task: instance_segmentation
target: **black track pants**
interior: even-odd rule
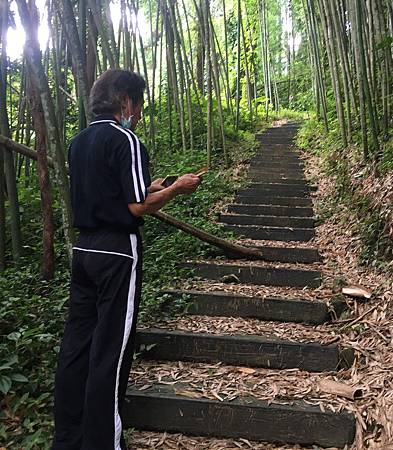
[[[108,231],[83,232],[74,248],[73,259],[69,315],[60,351],[56,376],[55,397],[55,436],[52,450],[125,450],[120,414],[132,363],[137,316],[141,291],[141,243],[139,235]]]

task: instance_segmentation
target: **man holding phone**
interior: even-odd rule
[[[141,264],[142,250],[139,228],[143,223],[142,215],[155,212],[178,195],[194,193],[202,179],[196,174],[187,174],[179,177],[166,189],[160,179],[151,183],[149,171],[149,158],[146,150],[134,132],[141,115],[145,82],[138,74],[122,70],[109,70],[99,77],[93,86],[90,97],[91,110],[95,118],[90,125],[73,139],[69,152],[71,194],[75,227],[81,232],[74,248],[71,280],[69,314],[59,354],[55,391],[55,434],[52,450],[126,450],[122,430],[121,411],[133,357],[136,323],[141,292]]]

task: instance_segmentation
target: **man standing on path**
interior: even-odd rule
[[[63,338],[57,367],[55,393],[55,434],[52,450],[126,450],[122,430],[121,411],[132,361],[138,310],[141,292],[141,241],[138,229],[143,223],[142,216],[156,211],[179,194],[192,194],[202,181],[194,174],[183,175],[168,188],[163,188],[159,180],[151,183],[149,171],[149,158],[146,150],[134,132],[141,115],[145,82],[138,74],[122,70],[109,70],[96,80],[90,95],[91,110],[95,118],[90,125],[73,139],[69,152],[71,194],[75,227],[81,232],[74,248],[72,269],[69,314]]]

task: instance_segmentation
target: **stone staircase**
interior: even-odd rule
[[[300,369],[302,374],[331,373],[350,367],[353,362],[353,351],[331,342],[331,335],[324,339],[323,331],[314,331],[315,326],[329,322],[333,314],[339,315],[343,307],[341,303],[329,308],[325,301],[309,298],[321,284],[323,275],[317,266],[321,259],[318,250],[306,245],[314,236],[314,219],[310,193],[313,189],[304,178],[303,165],[293,141],[297,128],[295,123],[267,130],[256,138],[260,141],[260,149],[250,162],[250,184],[237,192],[235,200],[220,216],[220,220],[228,230],[253,242],[264,253],[264,261],[250,261],[214,260],[182,263],[196,278],[204,280],[201,288],[167,291],[169,299],[190,298],[185,316],[188,326],[176,329],[176,323],[166,328],[144,329],[138,331],[136,341],[139,358],[149,364],[155,360],[158,366],[165,361],[195,365],[213,364],[211,371],[228,366],[248,368],[265,368],[266,372],[258,382],[271,384],[270,371],[282,371],[282,379],[286,378],[290,370]],[[159,375],[155,384],[140,385],[131,381],[127,394],[124,413],[126,426],[138,429],[213,437],[342,448],[353,441],[355,434],[355,418],[348,411],[332,411],[306,399],[288,398],[273,401],[245,395],[234,398],[208,398],[188,394],[199,385],[183,379],[163,383]],[[249,332],[223,333],[214,321],[219,319],[226,320],[256,320],[267,333]],[[282,323],[295,327],[296,340],[280,337],[278,327]],[[293,295],[270,295],[272,289],[278,291],[292,289]],[[236,286],[236,290],[215,289],[223,283]],[[254,286],[260,292],[266,289],[266,296],[249,294]]]

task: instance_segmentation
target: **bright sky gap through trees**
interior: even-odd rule
[[[25,40],[25,33],[20,21],[15,2],[13,0],[10,7],[15,21],[15,26],[10,28],[8,32],[8,47],[7,45],[8,54],[11,60],[17,59],[21,57]],[[45,50],[50,43],[50,31],[47,22],[47,0],[37,0],[36,4],[40,12],[40,25],[38,30],[38,34],[41,50]],[[141,34],[143,39],[147,39],[149,32],[149,26],[145,17],[142,12],[137,19],[135,15],[132,16],[133,23],[138,25],[138,29]],[[283,25],[283,32],[290,34],[292,29],[292,19],[284,3],[281,7],[281,18]],[[115,29],[118,28],[121,18],[119,1],[111,1],[110,6],[111,16]],[[301,40],[301,34],[295,33],[294,39],[288,35],[288,40],[293,47],[296,52],[299,48]]]
[[[10,6],[15,22],[15,26],[8,29],[8,42],[7,49],[11,61],[22,57],[25,40],[25,33],[20,21],[15,2],[13,1]],[[40,23],[38,31],[38,37],[40,44],[41,50],[45,50],[49,46],[51,46],[50,39],[50,31],[47,22],[48,18],[47,13],[47,0],[38,0],[35,2],[40,13]],[[138,31],[142,34],[143,40],[147,38],[149,31],[149,26],[143,14],[140,14],[137,20],[135,14],[129,14],[129,17],[135,25],[138,24]],[[118,28],[121,19],[120,10],[120,6],[118,1],[111,1],[110,6],[111,16],[115,29]]]

